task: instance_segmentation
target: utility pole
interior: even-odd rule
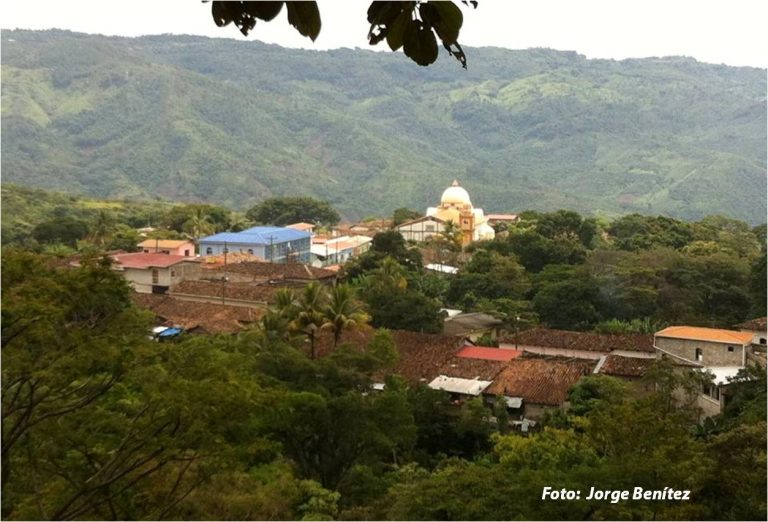
[[[519,324],[518,324],[521,316],[517,315],[515,317],[515,348],[517,351],[518,347]]]
[[[224,274],[222,277],[222,305],[226,304],[225,303],[225,296],[226,282],[228,281],[227,272],[227,258],[228,250],[227,243],[225,240],[224,245]]]

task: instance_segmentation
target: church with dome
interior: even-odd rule
[[[482,209],[473,207],[468,193],[455,179],[451,186],[444,190],[438,206],[428,208],[425,217],[402,224],[397,228],[406,240],[424,241],[435,235],[441,234],[447,222],[452,222],[462,231],[462,247],[473,241],[494,239],[495,235],[494,229],[489,225]]]

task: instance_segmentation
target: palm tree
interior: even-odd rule
[[[317,282],[313,282],[305,287],[296,303],[295,312],[295,317],[290,324],[292,329],[306,336],[310,342],[310,355],[313,360],[315,357],[315,344],[316,332],[321,328],[325,321],[323,310],[326,296],[321,287]]]
[[[353,329],[368,322],[369,316],[362,310],[362,306],[355,298],[354,291],[350,285],[340,284],[334,286],[330,292],[330,300],[324,311],[325,321],[321,328],[332,331],[334,336],[334,347],[336,347],[344,330],[349,329]]]
[[[95,246],[102,248],[108,241],[113,231],[114,225],[113,221],[109,213],[102,209],[98,211],[94,222],[91,228],[90,239]]]
[[[209,216],[205,213],[204,208],[196,208],[194,213],[183,225],[183,230],[194,240],[196,247],[199,243],[200,237],[211,234],[215,232],[215,225],[209,220]]]
[[[388,256],[382,260],[378,268],[372,271],[373,277],[372,283],[388,290],[399,291],[405,290],[407,286],[406,271],[393,257]]]
[[[296,309],[298,305],[298,300],[294,291],[288,288],[281,288],[275,295],[273,308],[280,316],[288,318],[292,321],[295,317]]]

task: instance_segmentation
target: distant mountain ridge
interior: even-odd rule
[[[271,195],[310,195],[327,199],[351,220],[405,206],[421,210],[437,202],[443,189],[456,177],[485,212],[567,208],[587,214],[659,213],[693,220],[716,212],[754,223],[764,222],[766,211],[766,72],[762,69],[705,64],[684,57],[594,61],[572,52],[538,49],[515,51],[493,48],[468,49],[469,71],[463,71],[446,55],[430,68],[420,68],[401,55],[348,50],[304,51],[259,43],[188,36],[106,37],[59,31],[2,31],[2,168],[4,181],[105,197],[213,202],[244,209]]]

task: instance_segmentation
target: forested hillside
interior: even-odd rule
[[[328,200],[348,218],[388,213],[399,207],[422,208],[434,203],[450,180],[458,177],[473,196],[473,203],[490,211],[573,209],[586,214],[664,214],[693,220],[716,212],[757,224],[766,213],[766,71],[705,64],[686,58],[627,60],[589,60],[571,51],[470,49],[470,69],[463,72],[449,59],[421,69],[399,55],[348,50],[321,52],[284,49],[274,45],[184,36],[155,36],[135,39],[86,35],[59,31],[2,31],[2,137],[4,181],[113,198],[163,199],[212,202],[243,210],[271,195],[312,195]]]

